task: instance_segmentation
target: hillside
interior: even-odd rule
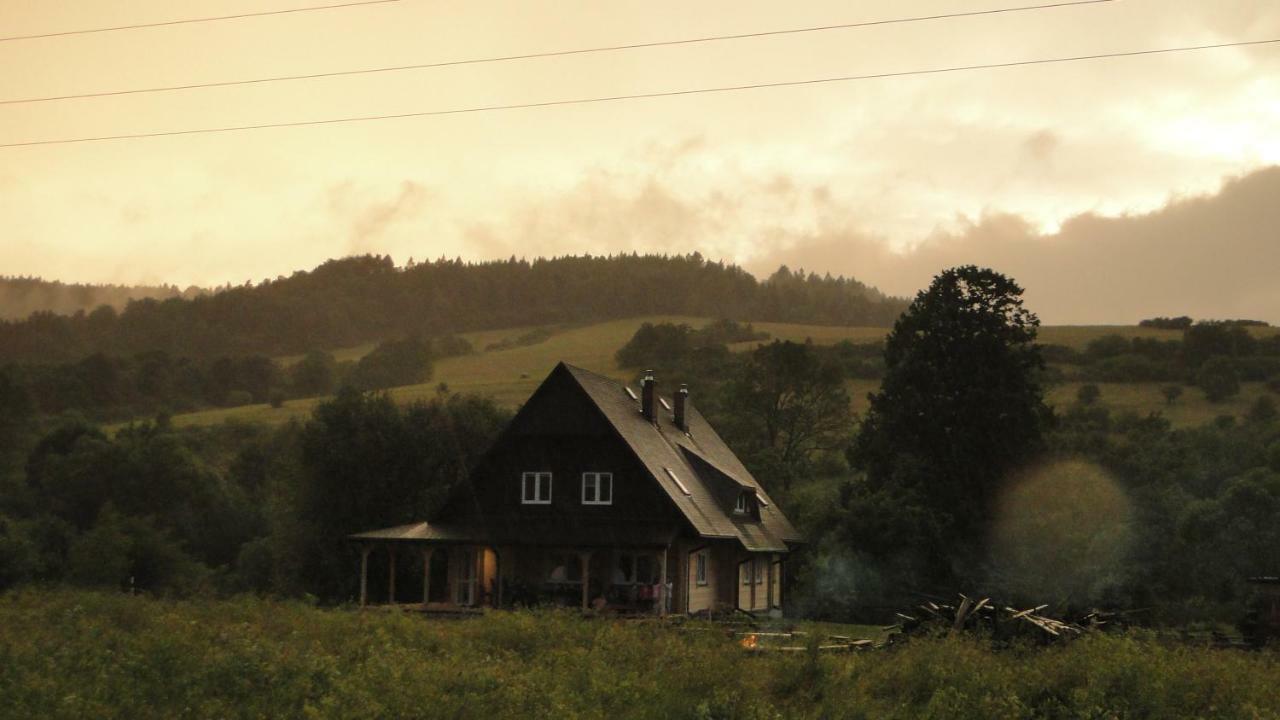
[[[577,326],[546,326],[553,332],[544,342],[498,350],[482,350],[488,346],[529,332],[530,326],[466,333],[462,335],[478,350],[477,354],[439,359],[431,382],[394,388],[388,392],[397,402],[408,402],[433,396],[442,382],[452,392],[484,394],[511,408],[523,402],[555,364],[561,360],[624,380],[633,374],[617,367],[614,355],[644,322],[686,323],[697,328],[709,322],[708,318],[656,315]],[[1167,403],[1160,392],[1164,383],[1101,383],[1101,404],[1117,411],[1131,411],[1142,415],[1159,411],[1178,427],[1200,424],[1221,415],[1242,416],[1257,397],[1267,392],[1261,383],[1245,383],[1240,394],[1221,403],[1209,403],[1199,391],[1190,390],[1174,404]],[[177,426],[204,425],[231,420],[276,423],[305,418],[322,398],[291,399],[278,409],[265,404],[207,410],[173,416]],[[888,332],[885,328],[823,326],[757,321],[754,328],[769,333],[773,339],[830,344],[846,340],[856,343],[878,342]],[[1181,338],[1181,331],[1129,326],[1052,326],[1041,328],[1040,342],[1082,351],[1091,341],[1110,335],[1167,340]],[[1048,388],[1049,404],[1063,408],[1073,402],[1081,383],[1067,381]],[[867,408],[866,395],[879,385],[875,380],[849,380],[853,409],[860,413]],[[371,343],[334,350],[337,360],[356,360],[374,348]],[[1254,333],[1260,336],[1280,335],[1280,328],[1255,328]],[[757,345],[748,341],[731,347],[741,352]],[[278,359],[285,366],[297,360],[298,356],[283,356]]]
[[[149,299],[192,298],[205,292],[197,288],[180,289],[174,286],[169,286],[66,283],[26,277],[0,277],[0,320],[21,320],[37,312],[69,315],[79,312],[87,313],[103,305],[109,306],[117,311],[123,310],[130,301]]]
[[[590,256],[474,263],[446,260],[396,267],[389,257],[361,256],[332,261],[288,277],[192,298],[144,299],[129,303],[124,310],[64,316],[40,314],[18,321],[0,321],[0,364],[71,362],[99,353],[125,357],[155,351],[191,358],[302,353],[319,348],[345,347],[411,335],[429,336],[529,325],[597,322],[640,315],[672,314],[831,325],[888,327],[906,306],[906,300],[889,297],[853,279],[792,272],[784,267],[762,282],[740,268],[693,256]]]

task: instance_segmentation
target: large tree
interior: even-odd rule
[[[723,399],[726,432],[757,473],[761,473],[780,483],[782,491],[790,490],[793,481],[810,472],[818,454],[842,449],[848,441],[852,420],[848,396],[843,385],[844,378],[838,366],[818,356],[811,343],[800,344],[788,341],[776,341],[752,351],[748,360],[738,366],[726,384]]]
[[[916,581],[954,580],[954,569],[978,557],[997,495],[1010,473],[1040,450],[1042,429],[1051,415],[1043,400],[1037,372],[1044,366],[1035,343],[1039,319],[1023,306],[1021,286],[993,270],[964,265],[941,272],[914,300],[887,338],[885,351],[886,373],[880,391],[870,397],[871,405],[849,454],[852,464],[865,473],[865,481],[847,493],[848,504],[896,514],[899,527],[889,534],[854,533],[860,543],[884,554],[911,555]],[[890,520],[882,516],[866,527]],[[855,514],[850,520],[853,525],[862,522]]]

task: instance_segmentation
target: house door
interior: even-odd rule
[[[457,581],[455,585],[455,603],[464,606],[470,606],[475,604],[477,579],[476,574],[476,555],[473,548],[463,548],[458,551]]]

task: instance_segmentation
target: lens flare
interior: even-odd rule
[[[1131,506],[1124,492],[1103,469],[1089,462],[1073,460],[1047,463],[1027,471],[1013,481],[1001,495],[989,541],[989,566],[993,586],[1015,598],[1064,606],[1078,606],[1105,603],[1109,591],[1121,582],[1131,544]]]

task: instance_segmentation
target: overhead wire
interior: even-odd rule
[[[61,31],[37,34],[0,37],[0,42],[8,42],[51,38],[149,28],[230,20],[345,8],[398,2],[401,0],[359,0],[355,1],[327,5],[254,12],[208,17],[192,18],[96,28]]]
[[[1208,50],[1234,47],[1257,46],[1280,43],[1280,38],[1116,52],[932,68],[926,69],[710,87],[522,103],[504,104],[401,113],[357,116],[218,127],[3,143],[0,148],[66,144],[273,129],[475,113],[532,108],[537,108],[742,91],[769,88],[789,87],[995,69]]]
[[[1111,3],[1116,0],[1073,0],[1042,4],[855,22],[751,32],[592,47],[387,66],[253,78],[79,93],[39,97],[0,100],[0,105],[24,104],[236,86],[277,82],[307,80],[505,62],[577,55],[748,39],[941,20]]]

